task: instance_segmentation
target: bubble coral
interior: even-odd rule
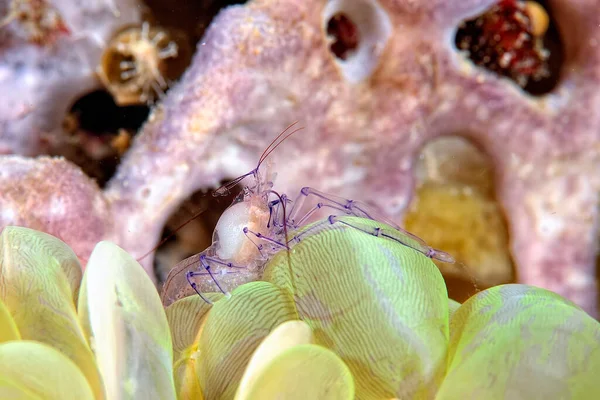
[[[600,324],[574,304],[547,290],[523,285],[498,286],[478,294],[461,305],[448,299],[441,273],[428,258],[391,240],[379,238],[346,226],[325,224],[323,229],[294,246],[290,259],[284,250],[268,263],[264,279],[237,287],[229,297],[211,293],[213,306],[192,295],[163,310],[157,292],[139,264],[128,253],[109,242],[100,242],[94,250],[80,286],[81,268],[69,246],[49,235],[25,228],[6,227],[0,237],[0,362],[0,382],[0,392],[14,396],[30,392],[53,400],[77,394],[77,398],[183,398],[251,400],[283,395],[288,399],[321,398],[445,398],[508,396],[512,398],[596,398],[600,393],[597,376],[600,371]]]
[[[99,243],[92,254],[85,275],[75,254],[64,242],[47,234],[22,227],[6,227],[0,236],[0,330],[3,341],[0,345],[0,360],[11,356],[11,363],[0,362],[0,394],[12,393],[17,399],[30,392],[46,399],[78,398],[85,399],[147,398],[176,399],[173,385],[171,336],[166,317],[154,285],[139,265],[125,252],[109,242]]]
[[[296,119],[308,127],[306,133],[291,138],[284,151],[272,155],[278,168],[277,190],[293,194],[306,185],[350,199],[369,201],[399,222],[413,195],[415,158],[425,143],[444,135],[460,134],[468,137],[490,156],[496,172],[496,196],[509,224],[509,245],[520,282],[545,287],[575,302],[594,316],[598,307],[595,265],[598,248],[600,174],[600,71],[600,60],[598,0],[552,1],[552,13],[566,50],[559,81],[548,94],[531,96],[509,79],[475,65],[452,45],[459,24],[480,15],[496,3],[491,0],[445,1],[380,0],[284,1],[260,0],[222,10],[205,34],[189,69],[154,110],[103,194],[110,213],[102,219],[92,210],[80,220],[62,228],[66,231],[94,233],[99,241],[107,234],[136,258],[147,252],[158,240],[166,220],[190,194],[251,170],[263,149],[275,134]],[[326,30],[330,18],[342,13],[356,26],[358,43],[344,61],[331,52],[331,39]],[[7,187],[0,186],[0,207],[11,206],[21,223],[27,226],[30,210],[48,208],[48,202],[15,204],[1,195]],[[18,189],[19,184],[6,173],[5,182]],[[148,272],[153,273],[151,256],[143,262]],[[48,171],[47,181],[57,177]]]

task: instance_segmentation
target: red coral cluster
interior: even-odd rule
[[[485,13],[474,19],[462,23],[456,37],[456,43],[459,49],[467,51],[471,60],[476,64],[484,67],[501,75],[509,77],[515,81],[521,86],[525,86],[530,79],[538,80],[548,75],[548,68],[547,61],[549,54],[543,47],[542,39],[534,35],[531,17],[527,11],[525,2],[517,0],[502,0],[492,7]]]

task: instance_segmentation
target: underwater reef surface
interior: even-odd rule
[[[137,258],[157,243],[166,220],[192,192],[217,187],[220,182],[249,171],[271,140],[290,123],[297,120],[308,129],[293,136],[272,154],[278,175],[274,188],[292,197],[303,186],[370,203],[400,222],[414,193],[415,159],[425,143],[444,135],[464,135],[489,155],[495,171],[497,200],[507,216],[511,250],[519,282],[544,287],[568,298],[597,316],[596,257],[598,250],[600,172],[600,57],[598,0],[548,1],[566,52],[558,84],[548,93],[532,97],[512,81],[473,64],[452,43],[459,24],[484,12],[494,1],[366,1],[255,1],[227,8],[217,16],[198,45],[191,67],[155,108],[104,192],[65,160],[5,158],[0,160],[0,226],[11,224],[33,226],[65,239],[83,261],[90,255],[92,242],[110,238]],[[25,199],[10,194],[33,190],[44,182],[58,181],[65,173],[74,176],[66,192],[58,184],[55,191]],[[151,273],[152,256],[142,262]],[[348,18],[356,26],[357,37],[347,25]],[[345,29],[329,29],[333,19]],[[7,152],[30,154],[17,147]],[[29,127],[17,132],[27,138]]]

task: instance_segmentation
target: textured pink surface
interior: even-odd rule
[[[488,153],[496,166],[498,199],[505,211],[510,228],[511,248],[521,282],[549,288],[577,302],[595,316],[598,309],[594,264],[598,249],[600,174],[600,23],[600,0],[554,1],[550,2],[567,51],[561,82],[552,93],[533,99],[511,82],[473,66],[453,46],[454,31],[461,20],[480,14],[493,1],[343,1],[271,0],[228,8],[216,18],[199,47],[192,66],[150,117],[104,194],[82,182],[81,191],[62,192],[66,197],[101,198],[102,207],[92,207],[87,199],[71,205],[86,209],[75,221],[53,216],[43,228],[52,233],[58,227],[50,221],[61,221],[61,233],[71,232],[72,244],[82,259],[89,255],[89,246],[80,244],[76,234],[85,232],[86,238],[113,239],[138,257],[155,244],[167,217],[195,190],[217,186],[222,179],[234,177],[250,170],[269,141],[295,119],[308,129],[292,137],[273,154],[278,175],[274,188],[292,195],[304,185],[342,196],[373,203],[399,222],[413,192],[415,158],[425,142],[442,135],[465,134]],[[351,59],[341,66],[329,51],[324,29],[328,17],[337,11],[344,11],[357,22],[363,38],[362,59]],[[3,211],[10,204],[16,212],[1,222],[31,225],[30,209],[50,207],[42,196],[37,204],[16,202],[5,194],[6,184],[14,188],[31,187],[12,178],[14,169],[3,166],[0,197]],[[56,174],[62,174],[66,167],[55,164]],[[40,179],[56,179],[48,171]],[[151,257],[143,261],[150,271]],[[18,161],[6,158],[4,166]]]
[[[99,188],[80,169],[65,161],[48,157],[41,157],[35,160],[16,156],[0,157],[0,182],[2,206],[0,208],[0,226],[19,225],[48,232],[69,244],[84,263],[98,241],[99,236],[112,240],[112,233],[115,229],[111,218],[109,205]]]

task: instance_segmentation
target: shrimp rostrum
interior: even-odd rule
[[[197,294],[210,303],[205,293],[220,292],[228,296],[231,290],[242,284],[260,279],[265,265],[277,252],[289,250],[306,236],[314,233],[322,226],[341,223],[375,236],[394,241],[420,252],[430,258],[452,263],[452,257],[427,245],[423,240],[405,231],[367,204],[327,194],[309,187],[303,187],[294,199],[273,190],[273,182],[275,175],[271,173],[272,165],[266,162],[265,174],[261,174],[261,166],[270,153],[284,140],[297,131],[286,134],[287,128],[273,141],[260,158],[256,168],[218,189],[213,195],[218,196],[224,195],[245,179],[252,179],[251,183],[246,186],[220,218],[213,233],[212,245],[202,252],[180,262],[171,270],[163,287],[162,298],[165,306],[190,295]],[[373,229],[370,224],[361,224],[360,217],[381,222],[390,227]],[[309,229],[302,229],[305,225],[321,219]]]

